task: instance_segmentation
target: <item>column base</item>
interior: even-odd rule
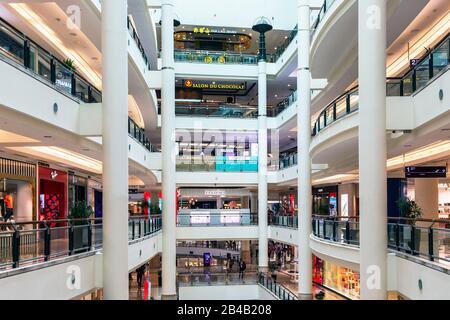
[[[179,297],[175,294],[173,295],[161,295],[161,300],[177,300],[178,298]]]
[[[303,294],[299,293],[298,295],[298,299],[300,300],[307,301],[313,300],[313,295],[311,294]]]

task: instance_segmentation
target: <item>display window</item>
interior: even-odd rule
[[[36,166],[32,164],[4,158],[0,158],[0,221],[8,221],[23,222],[33,220],[36,218],[35,214],[36,174]]]
[[[39,169],[39,220],[55,220],[66,219],[68,215],[68,174],[62,171],[56,170],[46,167],[40,166]]]
[[[87,201],[87,180],[86,178],[70,174],[69,177],[69,190],[68,197],[69,205],[69,209],[73,207],[77,202],[80,202]]]
[[[313,213],[321,215],[337,215],[337,211],[339,203],[338,202],[338,186],[329,186],[331,187],[315,188],[313,190]]]
[[[359,273],[350,269],[320,259],[314,256],[313,281],[342,295],[351,299],[360,299],[360,280]]]

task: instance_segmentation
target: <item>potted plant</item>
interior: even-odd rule
[[[400,199],[397,203],[401,216],[401,217],[409,219],[414,219],[414,220],[407,220],[407,224],[411,225],[411,228],[413,228],[415,224],[415,219],[418,219],[422,217],[423,213],[422,209],[416,202],[406,197]],[[405,239],[410,249],[412,249],[416,252],[420,250],[421,233],[421,229],[414,229],[414,249],[412,242],[413,239],[411,235],[405,235],[405,227],[398,231],[400,232],[400,239]]]
[[[88,219],[92,216],[94,212],[92,207],[88,205],[86,201],[80,201],[75,203],[73,207],[70,210],[69,217],[68,215],[69,220],[73,220],[70,223],[73,228],[73,242],[74,246],[73,250],[77,253],[87,251],[89,250],[88,245],[89,220]]]
[[[72,60],[68,58],[64,60],[63,61],[64,66],[68,68],[70,70],[74,72],[78,71],[77,70],[76,65],[75,67],[75,62]]]
[[[161,211],[159,207],[158,203],[155,202],[150,205],[150,214],[155,215],[160,215],[161,213]]]

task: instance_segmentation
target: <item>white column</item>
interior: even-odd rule
[[[299,239],[298,249],[299,265],[299,298],[307,300],[312,299],[312,253],[309,244],[309,238],[312,231],[311,223],[312,215],[312,201],[311,168],[310,148],[311,138],[311,83],[310,60],[309,47],[310,49],[310,11],[309,0],[298,0],[298,72],[297,79],[298,101],[297,123],[298,133],[298,158],[299,168],[298,185]]]
[[[253,193],[251,193],[250,196],[250,209],[251,213],[257,213],[257,195]]]
[[[258,213],[259,239],[258,237],[259,252],[258,265],[261,270],[264,270],[268,268],[268,214],[267,205],[268,197],[267,174],[267,91],[267,86],[266,61],[260,61],[259,64],[258,87],[258,168]]]
[[[360,216],[360,274],[361,300],[382,300],[387,298],[387,280],[386,276],[387,262],[387,189],[386,158],[386,0],[359,0],[359,117],[360,121],[359,130]]]
[[[103,0],[102,5],[102,68],[103,72],[102,83],[103,90],[102,119],[103,171],[102,175],[103,181],[103,281],[104,299],[109,300],[128,300],[128,121],[128,36],[126,23],[127,17],[127,0]]]
[[[174,42],[173,38],[174,28],[174,0],[162,0],[161,4],[162,12],[162,26],[161,30],[162,44],[162,89],[161,93],[162,107],[161,111],[162,125],[162,185],[163,207],[162,213],[163,217],[162,224],[163,239],[162,250],[162,299],[172,299],[176,298],[176,179],[175,150],[175,83],[174,60]]]

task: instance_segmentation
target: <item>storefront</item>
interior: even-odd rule
[[[291,190],[287,192],[280,193],[279,198],[279,200],[278,211],[274,211],[278,209],[276,205],[272,205],[271,210],[275,213],[282,215],[289,216],[293,216],[297,214],[297,204],[298,192],[295,190]]]
[[[87,202],[87,178],[73,174],[74,173],[69,173],[69,182],[68,193],[69,209],[73,207],[76,203],[81,202]]]
[[[36,219],[36,199],[35,195],[36,185],[36,165],[29,163],[3,158],[0,158],[0,200],[1,216],[18,222],[34,220]]]
[[[328,215],[331,213],[331,209],[336,210],[336,214],[337,216],[338,202],[338,186],[330,186],[326,187],[318,188],[313,188],[313,214]]]
[[[38,184],[39,206],[39,220],[54,220],[67,218],[68,214],[68,187],[69,181],[67,172],[62,171],[43,166],[39,166]]]
[[[224,209],[235,210],[248,209],[250,205],[250,192],[246,189],[184,189],[180,189],[180,194],[178,198],[179,208],[186,209]]]
[[[327,261],[322,260],[314,256],[313,281],[316,283],[332,290],[350,299],[360,299],[360,280],[359,273],[350,269],[342,267]]]

